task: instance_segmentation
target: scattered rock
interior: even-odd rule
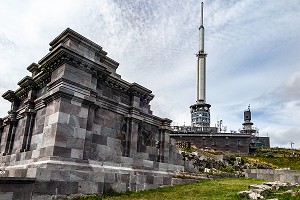
[[[263,196],[255,192],[251,191],[249,195],[250,199],[263,199]]]
[[[242,191],[237,193],[240,197],[245,198],[245,197],[249,197],[249,196],[251,192],[250,190],[244,190],[246,191]]]
[[[290,183],[286,183],[277,181],[274,182],[267,182],[260,184],[256,184],[250,185],[248,190],[239,192],[237,194],[242,197],[248,197],[251,199],[263,199],[267,192],[267,191],[274,190],[276,190],[274,191],[281,189],[286,190],[288,190],[282,193],[291,193],[292,195],[296,195],[297,192],[293,192],[291,189],[300,185],[296,184]]]
[[[272,190],[272,187],[268,185],[262,184],[258,184],[260,185],[256,184],[254,185],[250,185],[249,188],[251,190]]]

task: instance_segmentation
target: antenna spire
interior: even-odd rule
[[[201,22],[200,27],[203,26],[203,2],[201,2]]]
[[[204,51],[204,35],[203,16],[203,1],[201,4],[201,17],[199,31],[199,51],[197,55],[198,59],[197,66],[197,102],[205,102],[206,98],[206,55]]]
[[[201,17],[199,31],[199,53],[204,53],[204,33],[203,18],[203,2],[201,2]]]

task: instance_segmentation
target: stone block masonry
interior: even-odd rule
[[[49,198],[54,195],[85,194],[103,193],[107,190],[112,189],[119,191],[134,191],[167,185],[171,184],[171,179],[174,172],[183,170],[182,160],[174,141],[169,137],[171,120],[154,116],[150,108],[150,102],[154,96],[150,90],[136,83],[127,83],[116,71],[119,64],[107,56],[106,52],[98,45],[72,30],[68,28],[53,40],[50,44],[50,52],[37,63],[32,63],[27,69],[31,72],[31,76],[26,76],[18,83],[19,87],[15,92],[10,90],[3,94],[3,98],[11,102],[11,109],[6,117],[0,119],[0,131],[1,135],[0,152],[0,198],[17,199],[28,199],[28,195],[33,199]],[[15,187],[16,183],[20,183],[21,187]]]
[[[295,170],[283,169],[248,169],[246,170],[245,171],[245,176],[247,177],[261,179],[273,181],[287,182],[292,183],[296,183],[300,184],[300,171]]]

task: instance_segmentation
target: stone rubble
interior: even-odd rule
[[[274,190],[281,190],[279,189],[288,190],[284,192],[287,193],[293,193],[292,188],[299,186],[299,184],[295,183],[289,183],[283,182],[276,181],[272,182],[265,182],[261,184],[256,184],[250,185],[248,190],[239,192],[237,194],[241,197],[248,197],[251,199],[264,199],[264,195],[265,195],[267,191]]]

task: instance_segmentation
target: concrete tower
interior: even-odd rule
[[[199,31],[199,52],[196,54],[197,58],[197,85],[196,83],[197,89],[197,99],[196,104],[190,106],[191,116],[191,125],[195,127],[210,127],[210,109],[211,105],[207,103],[206,102],[206,57],[207,55],[204,50],[204,36],[203,15],[203,1],[201,4],[201,17]]]
[[[247,110],[244,111],[244,123],[241,125],[243,125],[243,129],[240,132],[244,134],[254,134],[258,131],[256,129],[252,127],[253,125],[253,123],[251,121],[251,114],[250,105],[249,105]]]

